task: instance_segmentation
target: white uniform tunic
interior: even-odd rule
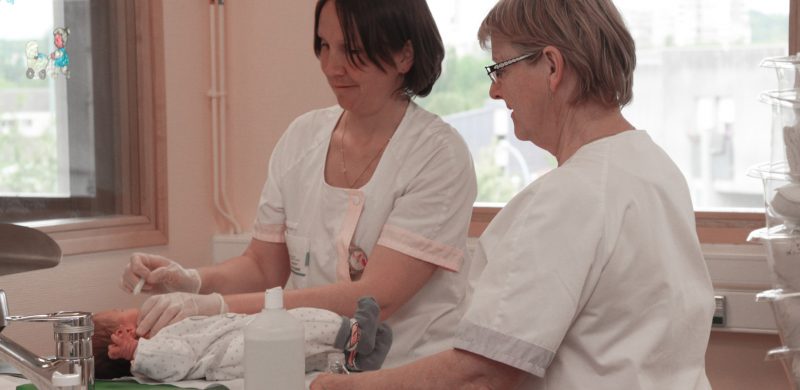
[[[455,346],[530,373],[521,389],[610,389],[710,389],[703,365],[714,305],[712,288],[696,234],[694,214],[685,180],[670,158],[642,131],[628,131],[584,145],[568,162],[537,180],[520,193],[497,215],[480,239],[474,261],[487,263],[475,288],[472,303],[458,329]]]
[[[356,246],[369,255],[376,245],[381,245],[433,264],[439,267],[427,284],[386,322],[393,328],[393,344],[384,366],[391,367],[452,347],[452,336],[465,308],[468,291],[467,272],[470,266],[465,250],[467,231],[477,190],[474,170],[466,144],[452,127],[412,102],[386,148],[369,182],[359,189],[332,188],[324,179],[325,162],[333,130],[343,110],[337,106],[310,112],[296,119],[277,143],[270,162],[268,179],[263,190],[254,228],[254,239],[271,242],[287,242],[292,270],[288,285],[291,289],[325,285],[350,280],[348,261],[350,245]]]

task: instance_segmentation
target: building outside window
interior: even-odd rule
[[[746,176],[750,166],[769,160],[770,107],[758,101],[758,93],[777,87],[775,73],[758,65],[763,58],[788,55],[789,21],[789,0],[678,0],[667,2],[615,0],[637,45],[637,66],[634,78],[634,99],[622,112],[634,125],[647,131],[678,165],[688,181],[696,210],[755,210],[764,206],[761,181]],[[442,116],[457,129],[467,141],[475,163],[479,184],[478,202],[505,202],[521,189],[556,165],[555,158],[530,143],[516,140],[510,115],[502,102],[492,101],[488,96],[489,83],[482,66],[492,63],[490,55],[479,48],[476,37],[477,29],[483,17],[497,1],[491,0],[427,0],[448,49],[442,76],[429,97],[418,100],[422,106]]]

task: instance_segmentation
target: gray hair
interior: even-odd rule
[[[500,0],[485,17],[478,31],[478,40],[484,49],[489,48],[492,34],[499,34],[509,39],[511,44],[524,52],[538,52],[548,45],[560,49],[567,67],[575,72],[578,78],[578,87],[572,99],[572,104],[593,101],[609,106],[623,107],[632,100],[633,71],[636,65],[635,44],[618,11],[611,0]]]

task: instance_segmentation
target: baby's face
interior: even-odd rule
[[[118,316],[119,322],[119,326],[111,338],[112,343],[109,347],[108,354],[113,359],[121,359],[132,360],[134,356],[136,348],[138,344],[138,338],[135,333],[139,311],[138,309],[117,310],[114,314]]]
[[[135,331],[139,314],[139,309],[134,308],[132,309],[117,309],[95,313],[95,319],[102,319],[102,323],[115,323],[117,327],[111,335],[111,343],[108,347],[108,355],[113,359],[124,359],[131,360],[135,352],[138,337],[135,336]]]
[[[111,336],[112,343],[108,347],[108,356],[113,359],[118,359],[133,360],[138,343],[138,339],[135,333],[135,326],[125,325],[121,325]]]

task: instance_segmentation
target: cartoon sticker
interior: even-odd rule
[[[68,78],[70,77],[70,59],[66,47],[70,32],[68,28],[58,27],[53,32],[53,39],[55,50],[49,56],[39,51],[39,44],[35,41],[28,41],[25,50],[26,63],[27,67],[25,76],[29,79],[37,79],[45,80],[48,74],[55,79],[60,74]]]
[[[66,50],[66,46],[70,32],[68,28],[59,27],[53,31],[54,39],[54,43],[56,50],[49,57],[54,60],[54,70],[52,74],[52,77],[56,78],[59,72],[67,78],[70,76],[69,65],[70,61],[69,56]]]
[[[26,75],[28,79],[32,79],[37,76],[40,79],[45,79],[47,75],[47,68],[50,61],[48,57],[44,54],[39,52],[39,46],[37,42],[33,41],[29,41],[26,45],[25,54],[26,52],[27,66]]]

